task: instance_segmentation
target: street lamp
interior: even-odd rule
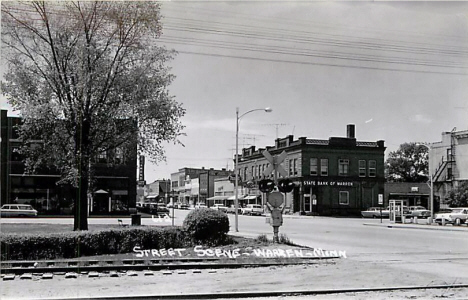
[[[265,108],[257,109],[250,110],[246,112],[239,116],[239,109],[240,108],[236,107],[236,142],[235,163],[234,169],[235,181],[235,231],[238,232],[238,211],[239,207],[238,194],[238,139],[239,127],[240,119],[247,114],[256,111],[261,111],[270,112],[273,110],[269,107]]]
[[[428,169],[430,180],[430,203],[431,209],[430,207],[431,213],[429,223],[432,223],[432,221],[434,214],[434,207],[433,188],[433,176],[431,168],[431,161],[429,155],[429,154],[432,149],[432,147],[431,147],[426,144],[419,144],[419,143],[415,145],[427,147],[426,148],[428,149]]]

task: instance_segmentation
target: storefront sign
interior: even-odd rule
[[[306,186],[346,186],[351,187],[353,186],[353,182],[341,181],[326,181],[306,180],[302,183]]]

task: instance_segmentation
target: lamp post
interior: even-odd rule
[[[431,147],[426,144],[417,144],[415,145],[427,147],[426,148],[428,149],[428,169],[430,180],[430,203],[431,209],[430,207],[431,215],[429,221],[429,223],[432,223],[433,218],[434,214],[434,207],[433,188],[433,176],[431,168],[431,162],[429,154],[432,149],[432,147]]]
[[[235,181],[235,231],[238,232],[238,211],[239,207],[238,194],[238,139],[239,127],[240,119],[247,114],[256,111],[260,111],[271,112],[272,110],[271,108],[267,107],[268,108],[254,109],[250,110],[246,112],[239,116],[239,109],[240,108],[236,107],[236,142],[235,163],[234,169]]]

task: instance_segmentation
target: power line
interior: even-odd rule
[[[236,55],[218,54],[202,52],[177,50],[179,51],[176,52],[180,53],[196,55],[216,57],[233,58],[249,60],[265,61],[269,62],[286,63],[291,63],[305,65],[327,66],[330,67],[339,67],[355,69],[379,70],[384,71],[394,71],[399,72],[418,73],[435,74],[454,75],[458,75],[467,76],[468,73],[456,72],[447,72],[424,70],[409,70],[393,68],[374,67],[366,66],[357,66],[340,64],[324,63],[315,62],[299,61],[290,60],[282,59],[271,59],[256,57],[242,56]]]

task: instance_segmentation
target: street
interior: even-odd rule
[[[29,281],[26,289],[22,280],[4,281],[0,294],[5,299],[47,298],[92,297],[103,294],[108,297],[162,295],[202,295],[275,292],[290,294],[303,291],[310,294],[304,298],[316,299],[311,293],[327,291],[344,291],[346,294],[332,294],[322,299],[336,299],[337,295],[352,298],[358,294],[349,291],[359,291],[371,289],[396,289],[392,292],[370,292],[362,294],[362,299],[386,299],[390,297],[397,299],[414,298],[436,299],[440,297],[451,298],[464,298],[468,296],[468,272],[468,227],[458,226],[402,225],[408,228],[389,228],[389,220],[370,219],[291,216],[286,215],[279,232],[286,235],[293,243],[325,250],[346,251],[346,258],[312,265],[257,268],[244,268],[233,270],[206,270],[198,274],[194,271],[181,274],[172,271],[169,277],[162,272],[146,277],[141,271],[138,277],[120,276],[116,278],[105,276],[98,278],[88,278],[84,275],[72,280],[57,276],[51,281],[37,280]],[[254,238],[264,233],[272,240],[273,231],[264,216],[239,216],[239,232],[233,232],[235,215],[229,215],[231,234]],[[73,224],[73,218],[2,218],[0,223],[39,223]],[[89,218],[90,229],[96,224],[117,225],[120,218],[126,225],[131,223],[130,217],[111,218]],[[172,226],[172,219],[144,217],[141,225],[152,226]],[[174,225],[181,225],[189,210],[174,210]],[[406,287],[417,287],[406,292],[400,289]],[[465,287],[460,289],[451,289],[450,285]],[[293,299],[297,297],[280,297],[274,299]],[[432,286],[439,289],[425,289]]]
[[[280,228],[280,234],[284,234],[293,242],[300,245],[329,250],[346,251],[347,260],[365,263],[375,263],[380,265],[383,273],[393,268],[411,274],[426,275],[431,279],[426,284],[431,285],[431,281],[441,283],[468,283],[468,273],[464,271],[468,266],[468,230],[467,226],[459,227],[460,231],[450,231],[452,226],[439,227],[431,225],[431,230],[418,229],[390,228],[382,226],[379,219],[343,218],[291,216],[285,215],[283,224]],[[234,215],[229,214],[231,233],[253,238],[265,233],[271,240],[273,233],[272,227],[266,223],[265,217],[239,215],[239,233],[234,232]],[[40,223],[73,224],[73,218],[46,218],[14,219],[2,218],[1,223]],[[127,224],[131,223],[130,217],[124,218],[89,218],[90,229],[93,224],[118,224],[117,219],[121,219]],[[142,225],[153,226],[171,226],[172,219],[142,218]],[[174,225],[181,225],[189,210],[174,210]],[[390,224],[388,219],[384,219],[382,225]],[[405,285],[406,281],[402,278],[400,285]],[[421,225],[421,228],[426,228],[430,225]],[[426,221],[420,219],[420,224]]]

